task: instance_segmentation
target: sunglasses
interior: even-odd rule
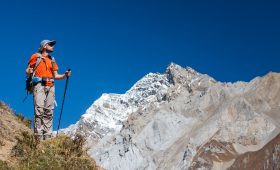
[[[47,44],[52,47],[56,44],[53,43],[49,43]]]

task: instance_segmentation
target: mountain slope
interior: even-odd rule
[[[107,169],[186,169],[191,168],[195,169],[199,167],[203,169],[219,168],[224,169],[237,166],[257,165],[250,162],[257,159],[249,159],[245,162],[239,161],[247,153],[262,151],[270,141],[275,141],[272,147],[276,151],[280,142],[277,136],[280,131],[280,73],[270,73],[263,77],[257,77],[248,83],[244,82],[228,83],[219,82],[207,75],[199,73],[191,68],[183,68],[173,63],[169,66],[164,74],[155,74],[151,73],[145,76],[140,80],[125,94],[105,94],[93,104],[76,124],[63,131],[68,134],[78,133],[87,134],[90,148],[90,154],[96,159],[98,164]],[[279,167],[277,152],[272,160],[274,165]]]
[[[15,113],[10,109],[7,105],[0,101],[0,169],[6,170],[13,169],[17,170],[28,169],[81,169],[96,170],[101,168],[97,167],[95,161],[89,157],[83,147],[85,141],[83,137],[79,136],[75,136],[72,140],[71,138],[65,136],[61,136],[43,141],[36,140],[30,127],[31,121]]]
[[[26,126],[18,119],[17,118],[13,111],[6,105],[2,102],[0,100],[0,160],[4,161],[13,162],[13,160],[10,154],[13,147],[14,146],[15,146],[17,142],[17,138],[19,138],[22,136],[22,132],[26,132],[30,134],[32,134],[32,133],[31,129]]]

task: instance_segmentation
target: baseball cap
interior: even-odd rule
[[[40,44],[40,46],[41,48],[45,46],[46,44],[50,44],[48,45],[52,46],[56,44],[56,41],[54,40],[42,40]]]

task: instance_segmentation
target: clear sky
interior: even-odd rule
[[[80,0],[57,0],[37,1],[8,0],[0,2],[1,71],[2,75],[0,94],[0,99],[9,104],[15,111],[33,119],[32,95],[23,104],[22,100],[25,96],[25,70],[29,57],[38,49],[40,41],[44,39],[56,39],[57,43],[53,54],[59,66],[59,72],[63,73],[68,68],[72,68],[72,76],[69,80],[68,90],[66,96],[61,126],[63,128],[76,122],[89,106],[104,93],[124,93],[138,80],[149,72],[157,72],[164,73],[169,63],[174,62],[184,67],[189,66],[202,73],[208,74],[217,80],[222,82],[249,81],[257,76],[262,76],[271,71],[280,72],[280,1],[268,1],[224,0],[218,1],[202,0],[198,1],[178,0]],[[61,105],[65,81],[56,81],[56,95],[58,106],[55,111],[54,120],[54,129],[56,129]]]

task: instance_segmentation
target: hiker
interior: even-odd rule
[[[40,47],[36,53],[32,55],[28,62],[28,67],[27,65],[26,72],[27,76],[33,75],[32,80],[34,84],[33,91],[34,113],[34,133],[36,138],[40,140],[44,140],[52,137],[53,119],[53,113],[55,104],[55,88],[54,84],[55,84],[54,80],[60,80],[70,76],[72,71],[67,71],[63,74],[58,74],[58,66],[55,60],[50,54],[54,51],[54,46],[57,42],[54,40],[44,40],[40,42]]]

